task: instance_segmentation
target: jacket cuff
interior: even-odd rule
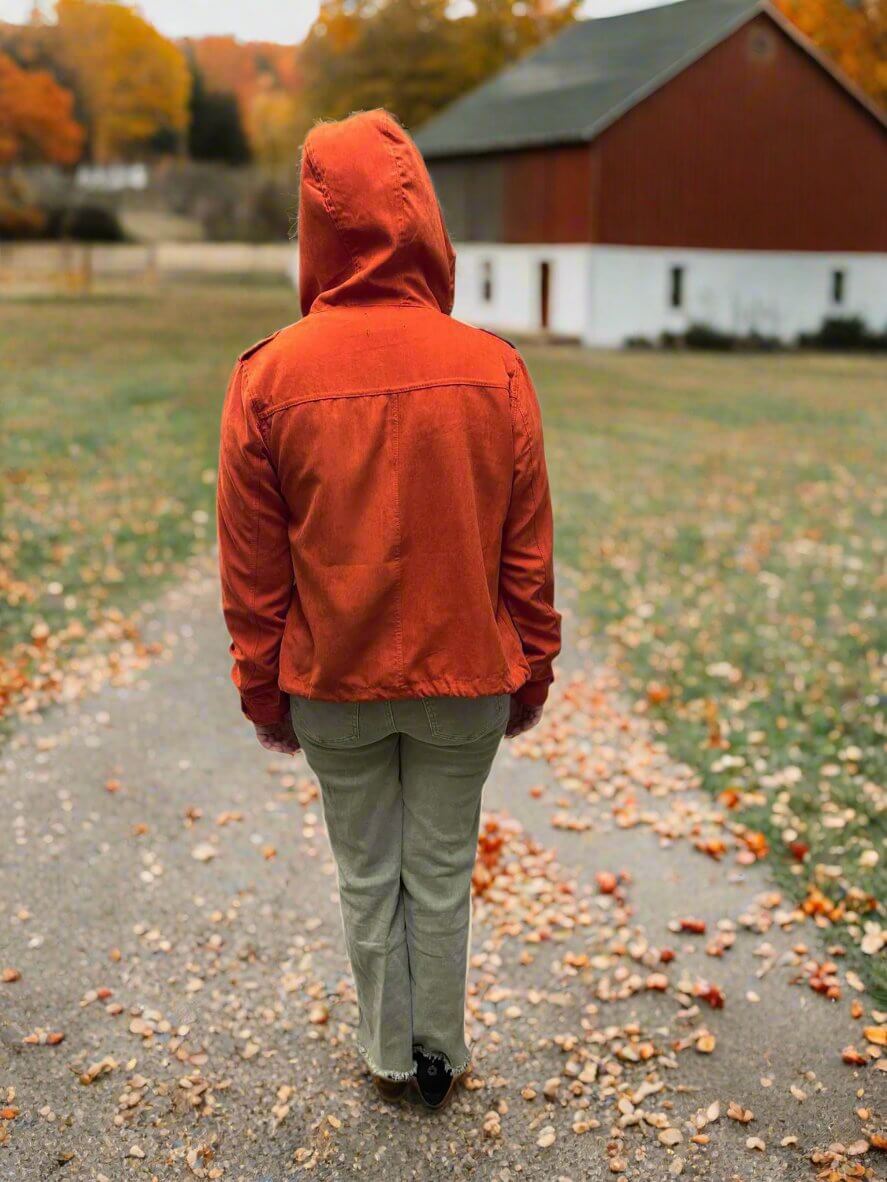
[[[531,681],[526,683],[514,693],[513,697],[522,704],[532,706],[540,706],[544,704],[548,696],[551,680],[542,681]]]
[[[283,721],[289,716],[289,695],[276,690],[271,693],[267,693],[260,696],[241,697],[241,708],[244,715],[252,722],[257,725],[269,725]]]

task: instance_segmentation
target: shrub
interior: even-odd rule
[[[52,209],[49,213],[47,223],[46,236],[51,238],[104,243],[125,241],[126,237],[116,213],[112,209],[99,205],[79,205]]]
[[[842,351],[887,349],[887,329],[880,333],[872,332],[861,317],[844,318],[826,317],[818,329],[812,333],[799,335],[797,343],[802,348]]]
[[[8,241],[37,239],[44,235],[46,220],[44,214],[36,207],[18,204],[6,199],[0,193],[0,241]]]
[[[697,323],[689,326],[683,337],[683,342],[687,348],[694,349],[716,351],[727,351],[733,348],[737,341],[736,337],[705,324]]]
[[[771,351],[784,347],[777,337],[769,337],[756,331],[743,336],[732,334],[702,323],[693,323],[682,334],[666,331],[659,335],[658,344],[661,349],[688,349],[706,351]],[[624,344],[633,348],[646,347],[649,343],[645,338],[628,338]]]

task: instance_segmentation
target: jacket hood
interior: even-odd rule
[[[412,139],[386,111],[378,110],[355,114],[341,121],[318,124],[307,136],[302,150],[299,219],[300,300],[303,314],[329,307],[381,303],[402,303],[435,307],[449,315],[453,302],[455,258],[428,170]]]

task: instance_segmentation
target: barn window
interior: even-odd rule
[[[486,259],[481,262],[481,297],[484,302],[488,303],[492,301],[493,297],[493,267],[492,260]]]
[[[684,267],[680,265],[670,267],[669,294],[669,303],[672,308],[679,308],[683,307],[684,299]]]
[[[831,276],[831,296],[833,304],[840,305],[844,303],[845,295],[845,272],[842,270],[833,270]]]

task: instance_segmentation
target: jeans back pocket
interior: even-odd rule
[[[433,739],[447,743],[467,743],[490,734],[504,727],[508,717],[511,699],[509,694],[485,695],[474,698],[444,696],[422,699]]]
[[[317,745],[341,747],[358,743],[360,736],[360,704],[356,702],[332,702],[291,696],[290,701],[292,720],[297,736],[306,738]]]

